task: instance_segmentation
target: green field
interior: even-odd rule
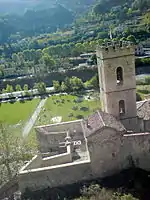
[[[3,122],[11,125],[21,123],[21,124],[27,121],[29,118],[33,113],[35,109],[40,101],[40,99],[34,99],[31,101],[26,101],[23,103],[18,102],[12,103],[1,103],[0,106],[0,122]]]
[[[88,99],[83,97],[79,97],[70,95],[62,95],[60,96],[53,96],[48,99],[45,105],[45,106],[41,112],[37,122],[36,125],[42,125],[52,123],[57,123],[52,121],[52,118],[57,117],[62,117],[62,122],[76,120],[87,116],[94,112],[96,110],[100,108],[100,100],[98,99]],[[77,101],[77,102],[74,101],[78,100]]]

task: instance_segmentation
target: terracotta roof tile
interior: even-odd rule
[[[126,131],[126,130],[122,123],[114,117],[111,115],[107,113],[99,111],[98,111],[92,115],[86,120],[83,121],[84,125],[84,130],[86,137],[87,137],[94,133],[98,130],[102,128],[103,127],[107,127],[112,128],[117,130],[115,131],[121,132]]]

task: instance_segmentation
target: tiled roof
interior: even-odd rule
[[[146,120],[150,120],[150,100],[146,100],[146,101],[137,102],[137,113],[138,117],[143,119]]]
[[[98,111],[93,114],[94,115],[89,116],[87,120],[83,120],[84,130],[86,136],[87,138],[90,134],[91,135],[92,132],[94,132],[99,129],[103,127],[104,125],[104,123],[99,113],[99,111]]]
[[[90,136],[92,134],[96,131],[103,127],[107,127],[112,128],[117,130],[115,131],[122,132],[126,130],[122,123],[113,116],[107,113],[99,111],[98,111],[92,115],[86,120],[84,120],[84,131],[86,135],[86,137]]]
[[[120,132],[125,131],[126,130],[124,126],[121,122],[121,121],[116,119],[113,115],[107,113],[101,112],[100,113],[106,127],[114,128],[115,129]]]

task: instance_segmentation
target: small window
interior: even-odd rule
[[[118,67],[116,71],[117,79],[117,85],[124,83],[123,82],[123,69],[120,67]]]
[[[125,113],[125,104],[124,100],[120,100],[119,103],[119,111],[120,115],[126,114]]]

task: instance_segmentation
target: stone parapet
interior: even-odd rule
[[[134,55],[135,53],[135,48],[133,44],[128,43],[116,44],[112,43],[108,44],[110,43],[107,44],[102,46],[98,46],[97,49],[97,53],[96,53],[98,58],[102,60],[111,58],[115,58],[125,56]]]

